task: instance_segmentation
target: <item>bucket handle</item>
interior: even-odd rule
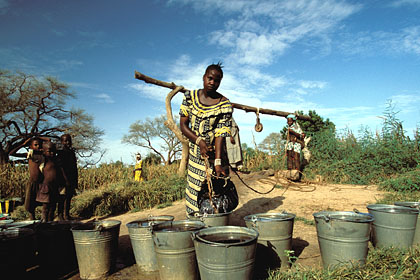
[[[255,223],[259,220],[258,219],[256,215],[253,215],[250,220],[251,220],[251,223],[252,227],[257,228],[257,223]]]
[[[358,209],[354,208],[353,211],[354,212],[357,214],[360,214],[360,211]]]
[[[95,230],[99,231],[103,231],[104,227],[102,224],[98,224],[95,226]]]

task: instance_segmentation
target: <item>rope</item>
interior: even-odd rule
[[[214,210],[217,215],[218,211],[217,207],[213,204],[212,197],[214,193],[213,192],[213,187],[211,177],[212,177],[212,173],[210,167],[209,160],[208,162],[208,157],[204,157],[206,173],[207,184],[208,188],[209,196],[209,201]]]

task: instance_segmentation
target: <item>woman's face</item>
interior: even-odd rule
[[[292,118],[288,118],[287,121],[287,122],[289,126],[293,125],[293,121],[294,122]]]
[[[210,69],[203,77],[203,86],[205,91],[210,93],[215,92],[216,92],[218,88],[220,85],[222,78],[221,74],[218,70]]]

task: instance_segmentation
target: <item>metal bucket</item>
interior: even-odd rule
[[[256,230],[237,226],[220,226],[202,229],[193,234],[194,243],[201,280],[225,279],[234,280],[243,280],[252,279],[253,275],[257,243],[258,233]]]
[[[281,213],[262,213],[249,215],[244,218],[247,227],[255,229],[259,232],[257,251],[257,263],[261,261],[261,265],[258,263],[257,267],[265,270],[268,269],[272,269],[280,267],[285,268],[290,268],[289,257],[285,251],[290,251],[292,248],[292,240],[294,220],[296,215],[291,213],[283,212]]]
[[[366,213],[339,211],[322,211],[313,214],[316,224],[317,236],[324,268],[327,268],[331,265],[337,265],[351,262],[354,264],[364,265],[367,257],[371,223],[374,221],[374,217]]]
[[[420,246],[420,215],[418,215],[415,232],[412,245],[415,246]],[[394,202],[394,205],[401,206],[403,206],[413,208],[419,210],[420,208],[420,202]]]
[[[94,279],[101,278],[111,273],[115,267],[118,250],[118,240],[121,222],[116,220],[106,220],[102,221],[97,221],[80,225],[71,229],[73,234],[79,268],[80,276],[81,279]]]
[[[32,261],[32,259],[35,254],[35,243],[34,232],[32,229],[22,228],[4,228],[0,230],[0,270],[2,279],[25,279],[26,269]]]
[[[77,260],[73,237],[71,230],[71,227],[79,225],[82,223],[75,221],[62,221],[58,222],[37,223],[35,227],[38,256],[41,271],[43,275],[47,275],[51,278],[58,278],[69,273],[77,270]]]
[[[368,211],[374,216],[375,220],[372,226],[372,242],[375,247],[388,247],[392,246],[400,248],[407,248],[411,247],[413,242],[419,210],[401,206],[381,204],[371,204],[367,206]]]
[[[210,214],[204,213],[206,214],[200,214],[197,210],[196,212],[192,212],[187,214],[187,218],[192,221],[200,221],[204,222],[205,225],[209,227],[212,226],[227,226],[229,223],[229,218],[232,212],[214,214]]]
[[[14,222],[7,225],[8,228],[29,228],[35,230],[40,224],[40,220],[30,220],[28,221],[24,221]]]
[[[162,280],[172,279],[187,280],[194,280],[198,279],[198,273],[196,257],[193,240],[192,239],[192,232],[199,230],[205,227],[204,222],[196,221],[182,220],[180,221],[167,222],[155,225],[152,227],[152,231],[156,255],[160,278]]]
[[[134,221],[126,224],[129,234],[131,243],[135,257],[137,266],[144,271],[149,272],[158,270],[156,256],[154,248],[154,244],[151,230],[153,225],[168,221],[173,221],[174,216],[167,215],[165,216],[150,216],[147,218]]]

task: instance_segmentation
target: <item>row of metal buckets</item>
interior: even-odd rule
[[[290,265],[287,252],[292,249],[292,238],[295,215],[290,212],[252,214],[243,218],[247,227],[229,226],[229,213],[206,215],[190,213],[187,220],[173,221],[174,216],[154,216],[128,223],[127,227],[138,268],[146,272],[158,271],[161,279],[252,279],[257,254],[265,261],[275,261],[279,267],[286,268]],[[16,277],[25,272],[37,253],[37,261],[43,273],[56,273],[78,269],[82,279],[96,279],[110,274],[114,269],[117,257],[120,221],[107,220],[88,223],[73,222],[31,223],[12,223],[0,230],[0,270],[2,274]],[[349,262],[365,263],[370,239],[375,247],[406,247],[420,244],[420,228],[415,230],[419,215],[419,202],[400,202],[395,205],[373,204],[367,206],[368,213],[337,211],[322,211],[313,214],[315,219],[319,245],[324,267]]]
[[[188,215],[189,220],[173,221],[173,216],[160,216],[132,222],[127,225],[137,265],[144,271],[158,271],[161,279],[198,279],[198,271],[201,279],[252,279],[256,255],[265,262],[272,262],[282,269],[290,266],[289,256],[292,245],[293,226],[295,214],[284,212],[282,213],[266,213],[249,215],[244,218],[247,227],[227,226],[230,213],[210,215],[201,215],[194,213]],[[367,257],[369,240],[377,248],[391,247],[406,248],[420,244],[420,227],[416,227],[419,217],[419,202],[396,202],[395,205],[379,204],[367,205],[368,214],[357,211],[322,211],[313,214],[316,224],[316,228],[323,266],[327,268],[331,266],[351,263],[355,265],[364,265]]]
[[[277,265],[282,266],[289,266],[288,257],[284,254],[284,250],[291,250],[293,226],[295,215],[287,212],[277,213],[266,213],[247,215],[244,219],[247,227],[229,226],[229,213],[203,215],[196,213],[188,213],[188,220],[173,221],[174,216],[151,216],[144,219],[131,222],[127,224],[131,242],[137,265],[142,271],[149,272],[158,271],[161,279],[184,279],[188,280],[203,279],[252,279],[257,251],[271,252],[260,256],[267,261],[267,257],[277,258]]]
[[[419,215],[419,202],[395,202],[394,205],[382,204],[373,204],[367,205],[368,213],[361,213],[355,209],[353,212],[342,212],[324,211],[313,214],[315,219],[319,245],[324,268],[332,266],[351,263],[353,264],[364,265],[367,257],[369,240],[375,248],[384,248],[388,247],[401,248],[407,248],[420,245],[420,223],[418,223]]]
[[[0,226],[0,269],[2,277],[12,277],[18,279],[35,278],[60,279],[65,278],[79,272],[82,279],[97,279],[109,274],[115,266],[118,250],[118,240],[121,221],[99,221],[84,223],[77,221],[69,221],[40,223],[40,221],[25,221],[8,223]]]

